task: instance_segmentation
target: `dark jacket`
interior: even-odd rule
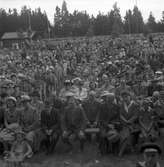
[[[100,114],[99,119],[101,123],[110,124],[110,123],[119,121],[119,106],[116,104],[107,104],[105,103],[101,105],[101,110]]]
[[[123,102],[120,106],[120,115],[121,121],[123,117],[125,120],[132,122],[130,123],[135,123],[133,122],[137,121],[139,114],[139,110],[140,110],[139,106],[136,102],[132,101],[131,102],[131,103],[128,107],[128,112],[126,111]],[[125,121],[121,122],[124,123],[124,122]]]
[[[83,130],[85,126],[85,121],[82,107],[81,107],[78,105],[75,106],[69,105],[65,107],[64,110],[64,116],[62,120],[62,129],[65,130],[73,130],[71,131],[78,130]]]
[[[89,122],[96,122],[94,121],[98,122],[99,118],[100,108],[100,103],[94,100],[94,101],[87,100],[83,102],[82,106],[84,110],[86,117]]]
[[[46,109],[43,109],[41,113],[41,127],[44,129],[51,129],[59,131],[61,129],[60,126],[60,118],[58,109],[54,108],[52,108],[49,114],[48,112],[47,114]]]

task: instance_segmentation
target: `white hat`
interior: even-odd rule
[[[161,74],[162,76],[163,72],[161,71],[156,71],[155,74]]]
[[[101,95],[101,97],[108,96],[112,93],[107,92],[109,91],[104,91]]]
[[[16,104],[17,101],[15,97],[11,96],[9,97],[8,98],[7,96],[6,101],[11,100],[15,102]]]
[[[74,78],[72,81],[73,83],[77,81],[79,82],[83,80],[82,79],[78,77]]]
[[[74,95],[74,93],[70,92],[66,92],[65,95],[65,97],[73,97]]]
[[[108,61],[107,64],[110,65],[112,64],[112,61]]]
[[[27,95],[22,95],[21,98],[22,101],[30,101],[32,99]]]

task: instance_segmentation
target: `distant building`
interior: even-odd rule
[[[1,39],[2,43],[4,48],[22,48],[22,47],[26,42],[27,44],[30,40],[34,40],[35,38],[35,34],[37,33],[33,32],[30,33],[26,32],[7,32],[5,33],[4,33]]]

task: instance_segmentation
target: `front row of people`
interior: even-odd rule
[[[99,151],[103,154],[110,152],[120,156],[129,148],[132,151],[137,150],[139,145],[145,142],[154,142],[161,141],[163,134],[162,130],[164,125],[163,122],[164,118],[163,111],[163,105],[156,92],[153,97],[142,100],[133,98],[132,101],[131,94],[127,91],[123,91],[118,100],[113,93],[103,92],[100,99],[96,99],[95,91],[90,91],[87,100],[82,101],[75,99],[72,92],[68,92],[66,95],[66,100],[62,101],[55,96],[46,100],[41,112],[32,106],[30,97],[26,95],[21,96],[21,100],[19,102],[13,97],[7,97],[1,106],[1,112],[0,116],[4,118],[1,124],[0,141],[5,151],[10,151],[15,153],[20,151],[23,155],[22,157],[30,156],[34,153],[39,151],[45,147],[47,154],[52,153],[56,145],[60,138],[71,147],[76,139],[80,141],[80,148],[82,152],[86,141],[90,141],[94,137],[98,144]],[[9,155],[13,157],[14,153]]]

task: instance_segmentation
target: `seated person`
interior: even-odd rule
[[[37,133],[39,126],[38,128],[39,124],[37,113],[35,109],[35,108],[32,107],[30,103],[31,100],[29,96],[28,95],[24,95],[20,98],[22,98],[21,104],[22,102],[22,108],[20,110],[20,124],[22,128],[22,129],[26,134],[26,138],[30,144],[34,152],[35,151],[39,151],[37,150],[39,146],[38,146],[40,142],[40,138],[39,140],[36,135],[38,132]]]
[[[9,125],[15,123],[19,124],[19,113],[16,107],[17,103],[17,100],[13,97],[8,97],[6,100],[6,106],[4,116],[4,120],[5,126],[7,129]]]
[[[47,154],[52,153],[54,149],[55,145],[56,145],[59,138],[60,132],[61,132],[60,123],[59,110],[54,107],[55,105],[55,103],[52,107],[50,104],[50,101],[47,100],[45,103],[45,106],[41,113],[41,125],[45,138],[45,142]]]
[[[16,132],[16,139],[14,143],[12,145],[10,152],[9,151],[8,155],[5,156],[5,159],[10,162],[21,162],[26,158],[28,158],[32,156],[32,150],[30,146],[26,140],[25,139],[25,133],[20,130]]]
[[[115,95],[112,93],[106,92],[101,95],[102,102],[101,105],[101,110],[99,115],[100,133],[100,139],[101,137],[99,148],[102,154],[112,152],[117,154],[118,152],[119,146],[118,148],[120,138],[119,131],[119,127],[117,126],[119,123],[119,107],[115,102]],[[104,144],[101,143],[106,143],[106,147]]]
[[[14,132],[16,129],[20,129],[19,120],[19,113],[17,107],[17,101],[13,96],[12,98],[11,96],[6,98],[6,107],[4,111],[4,121],[5,129],[2,130],[0,134],[1,138],[3,138],[3,142],[4,148],[5,150],[9,150],[9,148],[12,143],[14,139]]]
[[[74,139],[78,139],[80,140],[80,144],[81,152],[83,149],[85,137],[84,132],[85,125],[85,121],[83,113],[83,109],[82,108],[77,102],[73,96],[73,95],[69,94],[69,97],[67,97],[67,104],[68,104],[64,109],[64,115],[62,121],[63,139],[63,141],[71,146],[72,149],[72,145],[71,141]]]

